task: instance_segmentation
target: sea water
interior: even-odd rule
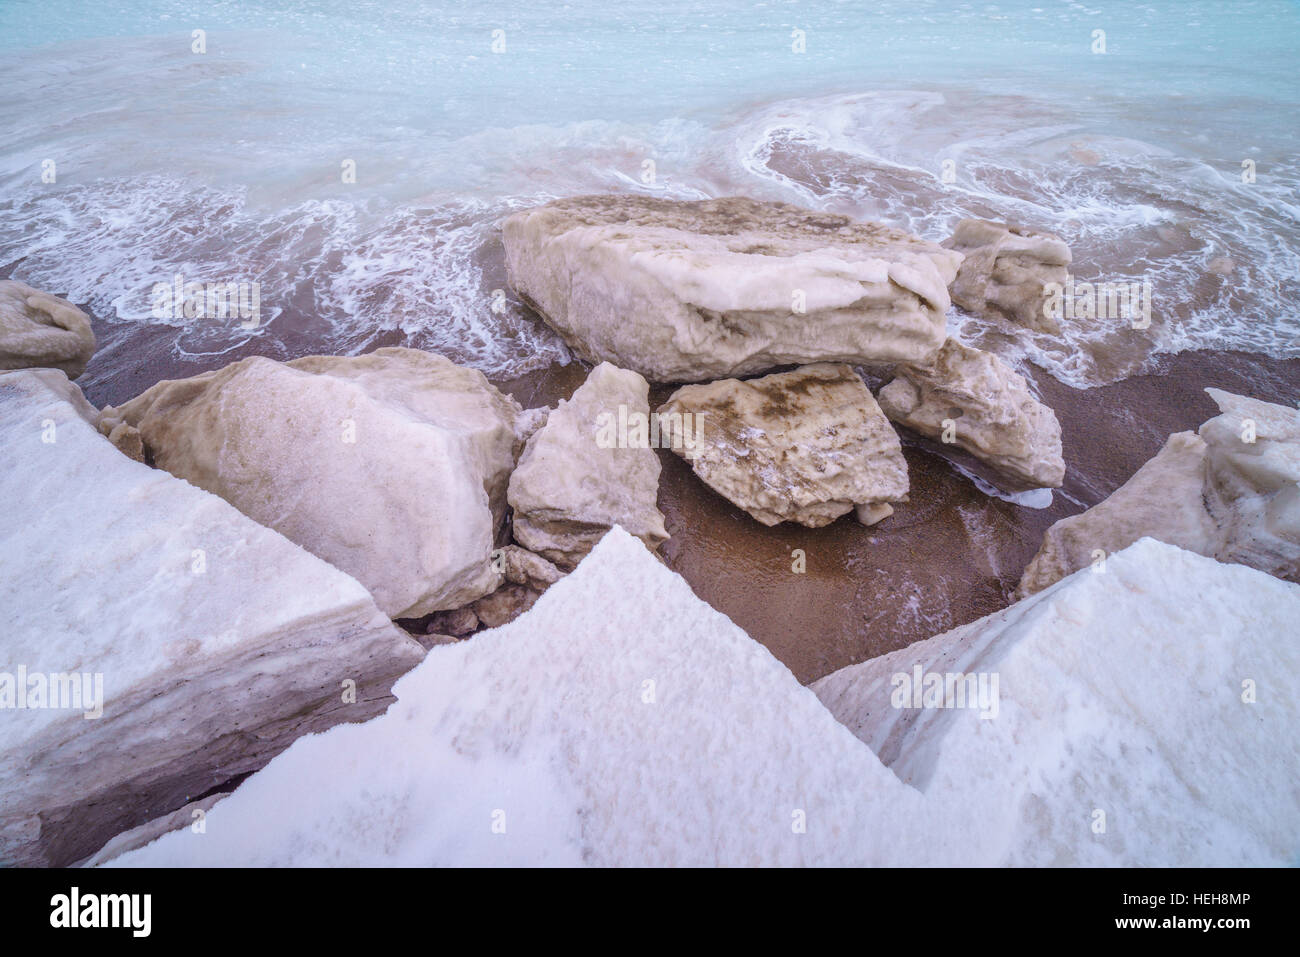
[[[1079,280],[1150,284],[1154,322],[1142,331],[1109,319],[1067,323],[1063,334],[999,338],[996,328],[953,311],[952,330],[1081,387],[1131,375],[1153,354],[1205,347],[1300,357],[1300,83],[1296,78],[1300,9],[1292,2],[755,2],[681,0],[573,2],[286,2],[0,0],[0,272],[83,303],[110,332],[82,382],[93,389],[139,361],[145,338],[197,372],[251,351],[277,356],[355,352],[389,341],[434,350],[504,379],[568,358],[563,343],[515,300],[507,285],[497,227],[510,211],[561,196],[618,189],[681,199],[742,194],[886,221],[938,242],[962,216],[992,217],[1058,233],[1071,244]],[[262,305],[259,323],[155,314],[149,292],[176,277],[199,283],[258,283]]]

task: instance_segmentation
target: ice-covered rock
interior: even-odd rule
[[[186,380],[161,382],[120,407],[104,409],[100,427],[107,435],[123,424],[138,429],[153,464],[221,496],[248,515],[362,581],[390,618],[410,618],[461,606],[494,590],[502,581],[489,559],[505,510],[505,489],[518,447],[516,428],[521,408],[478,373],[430,353],[404,348],[385,348],[360,357],[307,357],[284,364],[256,356]]]
[[[863,526],[873,526],[894,513],[892,505],[885,503],[870,503],[855,506],[855,516]]]
[[[6,452],[0,483],[0,578],[5,598],[0,651],[0,864],[64,864],[84,858],[118,833],[166,813],[263,764],[300,735],[343,721],[368,719],[386,706],[391,680],[423,659],[422,648],[390,623],[359,583],[204,490],[120,455],[92,426],[95,412],[60,370],[0,373],[0,440]],[[345,700],[343,682],[355,682],[355,703]]]
[[[896,432],[859,376],[848,365],[822,363],[746,381],[731,379],[681,387],[658,411],[673,440],[672,447],[711,488],[767,526],[790,520],[811,527],[821,527],[862,504],[865,524],[874,524],[893,510],[886,503],[907,499],[908,471]],[[691,441],[676,441],[678,433],[690,436]]]
[[[538,591],[543,591],[563,577],[564,573],[555,565],[539,555],[516,545],[510,545],[501,549],[494,556],[494,561],[498,560],[507,583],[527,586]]]
[[[1300,677],[1300,588],[1242,566],[1223,564],[1146,538],[1109,559],[1103,572],[1081,571],[1050,589],[976,622],[822,678],[811,686],[821,700],[905,782],[922,790],[934,813],[951,825],[967,819],[973,838],[968,864],[1106,866],[1250,866],[1294,864],[1300,854],[1300,736],[1300,708],[1294,690]]]
[[[541,556],[516,545],[511,545],[494,552],[493,559],[504,573],[505,583],[494,592],[477,600],[466,609],[475,620],[475,625],[481,622],[485,627],[499,627],[514,619],[529,609],[547,588],[564,576],[564,572]]]
[[[999,483],[1010,492],[1062,486],[1065,471],[1060,426],[1054,412],[1033,397],[1024,378],[993,354],[974,349],[950,337],[931,362],[921,365],[903,364],[896,368],[896,377],[878,393],[879,406],[890,419],[925,436],[964,449],[996,471]]]
[[[1023,573],[1017,590],[1020,597],[1038,592],[1075,571],[1105,560],[1106,556],[1146,536],[1201,554],[1214,554],[1215,525],[1203,502],[1205,443],[1192,431],[1172,434],[1160,451],[1108,498],[1084,512],[1056,522],[1045,533],[1043,544]]]
[[[943,344],[949,283],[956,274],[961,255],[895,229],[784,204],[733,198],[688,202],[633,195],[603,195],[563,199],[510,216],[502,232],[511,286],[584,358],[594,363],[607,360],[657,381],[697,381],[764,371],[777,366],[820,362],[883,363],[924,360]]]
[[[139,429],[124,422],[118,422],[104,429],[108,441],[121,452],[136,461],[145,463],[146,459],[143,441]]]
[[[479,619],[470,606],[459,609],[440,611],[430,616],[425,629],[426,635],[435,635],[444,634],[459,638],[473,633],[479,626]]]
[[[1204,502],[1220,533],[1214,555],[1219,561],[1241,563],[1292,581],[1300,581],[1300,410],[1211,388],[1206,390],[1222,413],[1204,423],[1198,431],[1206,446]]]
[[[437,648],[393,689],[399,700],[383,717],[301,740],[207,813],[205,834],[183,829],[116,860],[116,865],[645,865],[876,864],[905,859],[924,837],[918,794],[904,787],[768,651],[694,596],[686,582],[654,559],[639,541],[617,529],[608,534],[574,572],[553,585],[522,618],[457,645]]]
[[[1300,581],[1300,411],[1214,389],[1206,389],[1222,412],[1201,426],[1198,432],[1174,433],[1159,452],[1108,498],[1078,515],[1058,521],[1047,530],[1042,546],[1021,577],[1018,593],[1031,594],[1145,536],[1225,561],[1245,564],[1285,579]]]
[[[469,607],[483,626],[491,628],[501,626],[515,619],[528,610],[543,592],[524,585],[507,583],[488,595],[475,601]]]
[[[94,352],[96,344],[89,317],[84,312],[62,298],[40,291],[17,280],[0,280],[0,371],[39,367],[57,368],[74,379],[82,373]]]
[[[1065,242],[1057,236],[1016,226],[975,219],[963,219],[957,225],[953,235],[942,243],[943,247],[959,251],[964,257],[956,276],[949,286],[952,301],[961,308],[980,316],[1006,320],[1033,330],[1059,332],[1059,323],[1044,308],[1049,301],[1047,283],[1066,286],[1071,254]]]
[[[669,537],[656,502],[660,468],[649,431],[648,383],[639,374],[601,362],[571,397],[549,413],[545,424],[529,438],[508,486],[508,501],[513,510],[513,534],[516,541],[564,569],[571,569],[615,523],[643,540],[653,550]]]

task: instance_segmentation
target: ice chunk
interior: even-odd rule
[[[89,423],[94,411],[58,369],[0,374],[0,438],[7,458],[0,477],[0,581],[4,586],[4,625],[0,636],[0,864],[65,864],[87,856],[115,834],[180,807],[226,781],[258,768],[300,734],[347,720],[365,720],[384,708],[392,679],[422,659],[422,648],[385,619],[360,583],[250,519],[217,497],[119,454]],[[356,682],[355,703],[344,702],[342,682]],[[46,691],[41,701],[18,685]]]

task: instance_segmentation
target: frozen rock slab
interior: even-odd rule
[[[504,520],[506,486],[519,444],[520,407],[477,372],[430,353],[404,348],[386,348],[358,357],[307,357],[284,364],[256,356],[190,379],[161,382],[120,407],[104,409],[100,427],[108,435],[135,428],[153,464],[227,500],[245,513],[358,579],[372,592],[379,607],[392,618],[415,618],[437,610],[457,608],[495,590],[502,580],[489,561],[498,527]]]
[[[430,616],[425,628],[425,635],[439,635],[444,634],[457,638],[466,636],[474,632],[479,626],[479,619],[470,606],[459,609],[437,612]]]
[[[878,393],[879,406],[890,419],[929,438],[962,448],[997,472],[998,484],[1012,492],[1062,486],[1065,472],[1060,425],[1053,411],[1033,397],[1024,378],[993,354],[975,349],[950,338],[931,362],[921,365],[898,365],[895,378]]]
[[[539,555],[516,545],[509,545],[499,550],[494,556],[494,562],[499,560],[506,582],[513,584],[527,586],[539,592],[543,591],[563,577],[564,573],[556,566]]]
[[[399,702],[377,720],[302,739],[209,812],[204,835],[183,829],[116,860],[114,866],[373,865],[779,865],[887,862],[910,854],[924,836],[917,793],[901,785],[768,651],[694,596],[686,582],[655,559],[638,540],[617,529],[607,535],[573,573],[555,583],[521,619],[456,645],[437,648],[393,689]]]
[[[1067,244],[1058,236],[1017,226],[975,219],[963,219],[957,225],[953,235],[942,243],[943,247],[963,253],[964,258],[949,290],[953,302],[961,308],[980,316],[1007,321],[1033,330],[1056,333],[1060,331],[1058,322],[1045,311],[1048,282],[1065,286],[1072,257]]]
[[[906,782],[947,807],[945,821],[969,820],[975,842],[969,863],[1040,866],[1278,866],[1294,863],[1300,853],[1300,794],[1295,780],[1300,761],[1300,710],[1294,690],[1300,675],[1300,588],[1239,565],[1228,565],[1146,538],[1108,559],[1104,572],[1079,571],[1056,586],[976,622],[819,679],[811,688],[833,713]]]
[[[41,291],[15,280],[0,280],[0,371],[39,367],[57,368],[74,379],[82,373],[94,352],[96,344],[88,315],[64,299]]]
[[[510,545],[493,553],[493,560],[503,572],[506,584],[458,612],[442,612],[434,617],[449,616],[445,619],[452,627],[452,633],[463,635],[477,628],[480,623],[487,627],[500,627],[527,611],[542,593],[566,574],[555,565],[539,555],[516,545]],[[473,624],[468,629],[464,627],[472,620]]]
[[[510,284],[581,357],[593,363],[607,360],[656,381],[689,382],[761,372],[778,366],[826,361],[858,364],[924,360],[943,344],[949,284],[962,256],[899,230],[779,203],[763,203],[740,197],[690,202],[631,195],[599,195],[564,199],[511,215],[502,228]]]
[[[359,583],[205,491],[119,454],[90,424],[95,412],[60,370],[0,374],[0,436],[7,460],[0,474],[0,579],[6,599],[0,646],[0,865],[66,864],[86,857],[118,833],[165,815],[237,776],[255,770],[299,736],[343,721],[367,719],[384,708],[392,680],[424,658],[420,645],[390,624]],[[344,681],[356,682],[355,704],[343,700]],[[19,668],[27,675],[25,699],[20,696]]]
[[[1220,532],[1214,556],[1221,561],[1245,564],[1281,578],[1300,582],[1300,410],[1208,387],[1207,391],[1222,412],[1202,425],[1198,433],[1206,444],[1205,505]]]
[[[1146,535],[1222,561],[1246,564],[1287,580],[1300,581],[1300,428],[1300,411],[1214,389],[1206,389],[1222,412],[1202,425],[1199,431],[1172,434],[1160,451],[1108,498],[1078,515],[1058,521],[1048,529],[1042,546],[1023,574],[1017,592],[1030,595]]]
[[[767,526],[790,520],[811,527],[821,527],[861,505],[864,524],[873,524],[891,512],[888,502],[906,500],[909,485],[907,467],[896,432],[859,376],[846,364],[821,363],[745,381],[732,379],[682,387],[658,410],[661,422],[666,424],[672,447],[711,488]]]
[[[480,622],[487,627],[498,627],[512,621],[531,607],[539,596],[566,574],[542,556],[515,545],[510,545],[494,553],[493,560],[498,561],[504,573],[505,583],[493,593],[477,600],[466,609],[474,617],[476,625]]]
[[[656,502],[661,467],[649,432],[648,384],[642,376],[606,362],[595,367],[571,398],[549,413],[545,424],[530,437],[509,480],[508,501],[513,510],[513,536],[518,543],[565,570],[572,569],[615,523],[656,549],[669,537]]]
[[[489,628],[502,626],[518,617],[529,609],[535,602],[542,592],[524,585],[507,583],[489,595],[477,600],[469,607],[481,624]]]

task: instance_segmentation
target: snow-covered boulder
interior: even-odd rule
[[[0,648],[0,864],[65,864],[85,857],[114,835],[169,812],[267,761],[299,735],[348,720],[365,720],[384,708],[392,679],[423,659],[421,646],[391,624],[359,583],[204,490],[120,455],[91,425],[96,412],[59,370],[0,373],[0,441],[6,453],[0,480],[0,581],[5,598]]]
[[[867,513],[883,517],[893,511],[889,503],[905,500],[910,484],[899,438],[861,378],[848,365],[822,363],[746,381],[731,379],[681,387],[658,411],[671,436],[689,433],[693,441],[672,441],[672,449],[688,461],[697,475],[718,493],[767,526],[788,520],[819,528],[863,504]]]
[[[181,829],[112,862],[123,865],[718,865],[1273,864],[1294,861],[1300,852],[1296,683],[1300,678],[1300,589],[1241,566],[1227,566],[1148,540],[1112,558],[1104,574],[1081,572],[1047,592],[953,632],[829,676],[806,690],[767,651],[702,602],[636,540],[617,529],[512,624],[439,648],[393,688],[398,700],[383,717],[300,740],[208,812],[203,833]],[[917,664],[929,672],[993,673],[969,709],[894,707],[895,674],[912,675]]]
[[[571,569],[615,523],[638,537],[654,550],[669,537],[656,502],[661,468],[649,430],[648,383],[638,374],[603,362],[594,368],[572,397],[550,412],[544,425],[529,438],[508,486],[508,501],[513,510],[513,535],[517,542],[564,569]]]
[[[956,277],[948,287],[952,301],[961,308],[980,316],[1004,320],[1037,331],[1059,332],[1059,323],[1044,308],[1049,301],[1048,286],[1052,282],[1063,288],[1068,280],[1068,268],[1072,258],[1067,244],[1058,236],[1017,226],[975,219],[965,219],[958,223],[952,236],[941,244],[945,247],[960,252],[964,257]]]
[[[698,381],[764,371],[777,366],[820,362],[881,363],[924,360],[943,344],[948,289],[962,256],[896,229],[778,203],[762,203],[740,197],[688,202],[633,195],[601,195],[564,199],[511,215],[502,228],[510,284],[582,357],[593,363],[607,360],[657,381]]]
[[[62,298],[41,291],[15,280],[0,280],[0,370],[46,367],[59,369],[74,379],[82,373],[94,352],[96,344],[89,317],[84,312]]]
[[[494,590],[502,580],[489,561],[498,528],[504,519],[506,483],[514,463],[520,407],[490,384],[482,374],[425,351],[387,347],[361,357],[306,357],[285,364],[256,356],[190,379],[162,382],[120,407],[104,409],[100,427],[107,435],[125,426],[137,429],[154,464],[226,499],[253,519],[277,531],[361,581],[390,618],[419,617],[436,610],[460,607]]]
[[[811,686],[821,700],[905,782],[923,791],[933,811],[947,824],[971,827],[970,864],[1122,866],[1294,864],[1300,854],[1300,705],[1294,691],[1300,676],[1300,588],[1239,565],[1227,565],[1145,538],[1109,559],[1101,571],[1080,571],[1056,586],[976,622],[822,678]]]
[[[1054,412],[1031,395],[1025,379],[994,354],[971,348],[950,337],[932,361],[920,365],[904,364],[895,368],[896,376],[878,395],[880,407],[890,419],[925,436],[964,449],[996,471],[997,482],[1011,492],[1062,486],[1065,472],[1060,426]]]
[[[1031,594],[1146,535],[1222,561],[1249,565],[1282,578],[1300,582],[1300,411],[1212,388],[1207,390],[1222,412],[1203,424],[1197,432],[1174,433],[1159,452],[1108,498],[1082,513],[1059,521],[1047,530],[1042,546],[1021,577],[1018,594]]]
[[[120,865],[718,865],[880,863],[902,858],[923,833],[918,794],[902,786],[768,651],[694,596],[686,582],[654,559],[641,542],[618,529],[607,534],[575,571],[550,587],[528,613],[508,625],[454,645],[432,648],[425,662],[394,686],[398,702],[377,720],[302,739],[208,812],[204,834],[182,829],[113,862]]]

